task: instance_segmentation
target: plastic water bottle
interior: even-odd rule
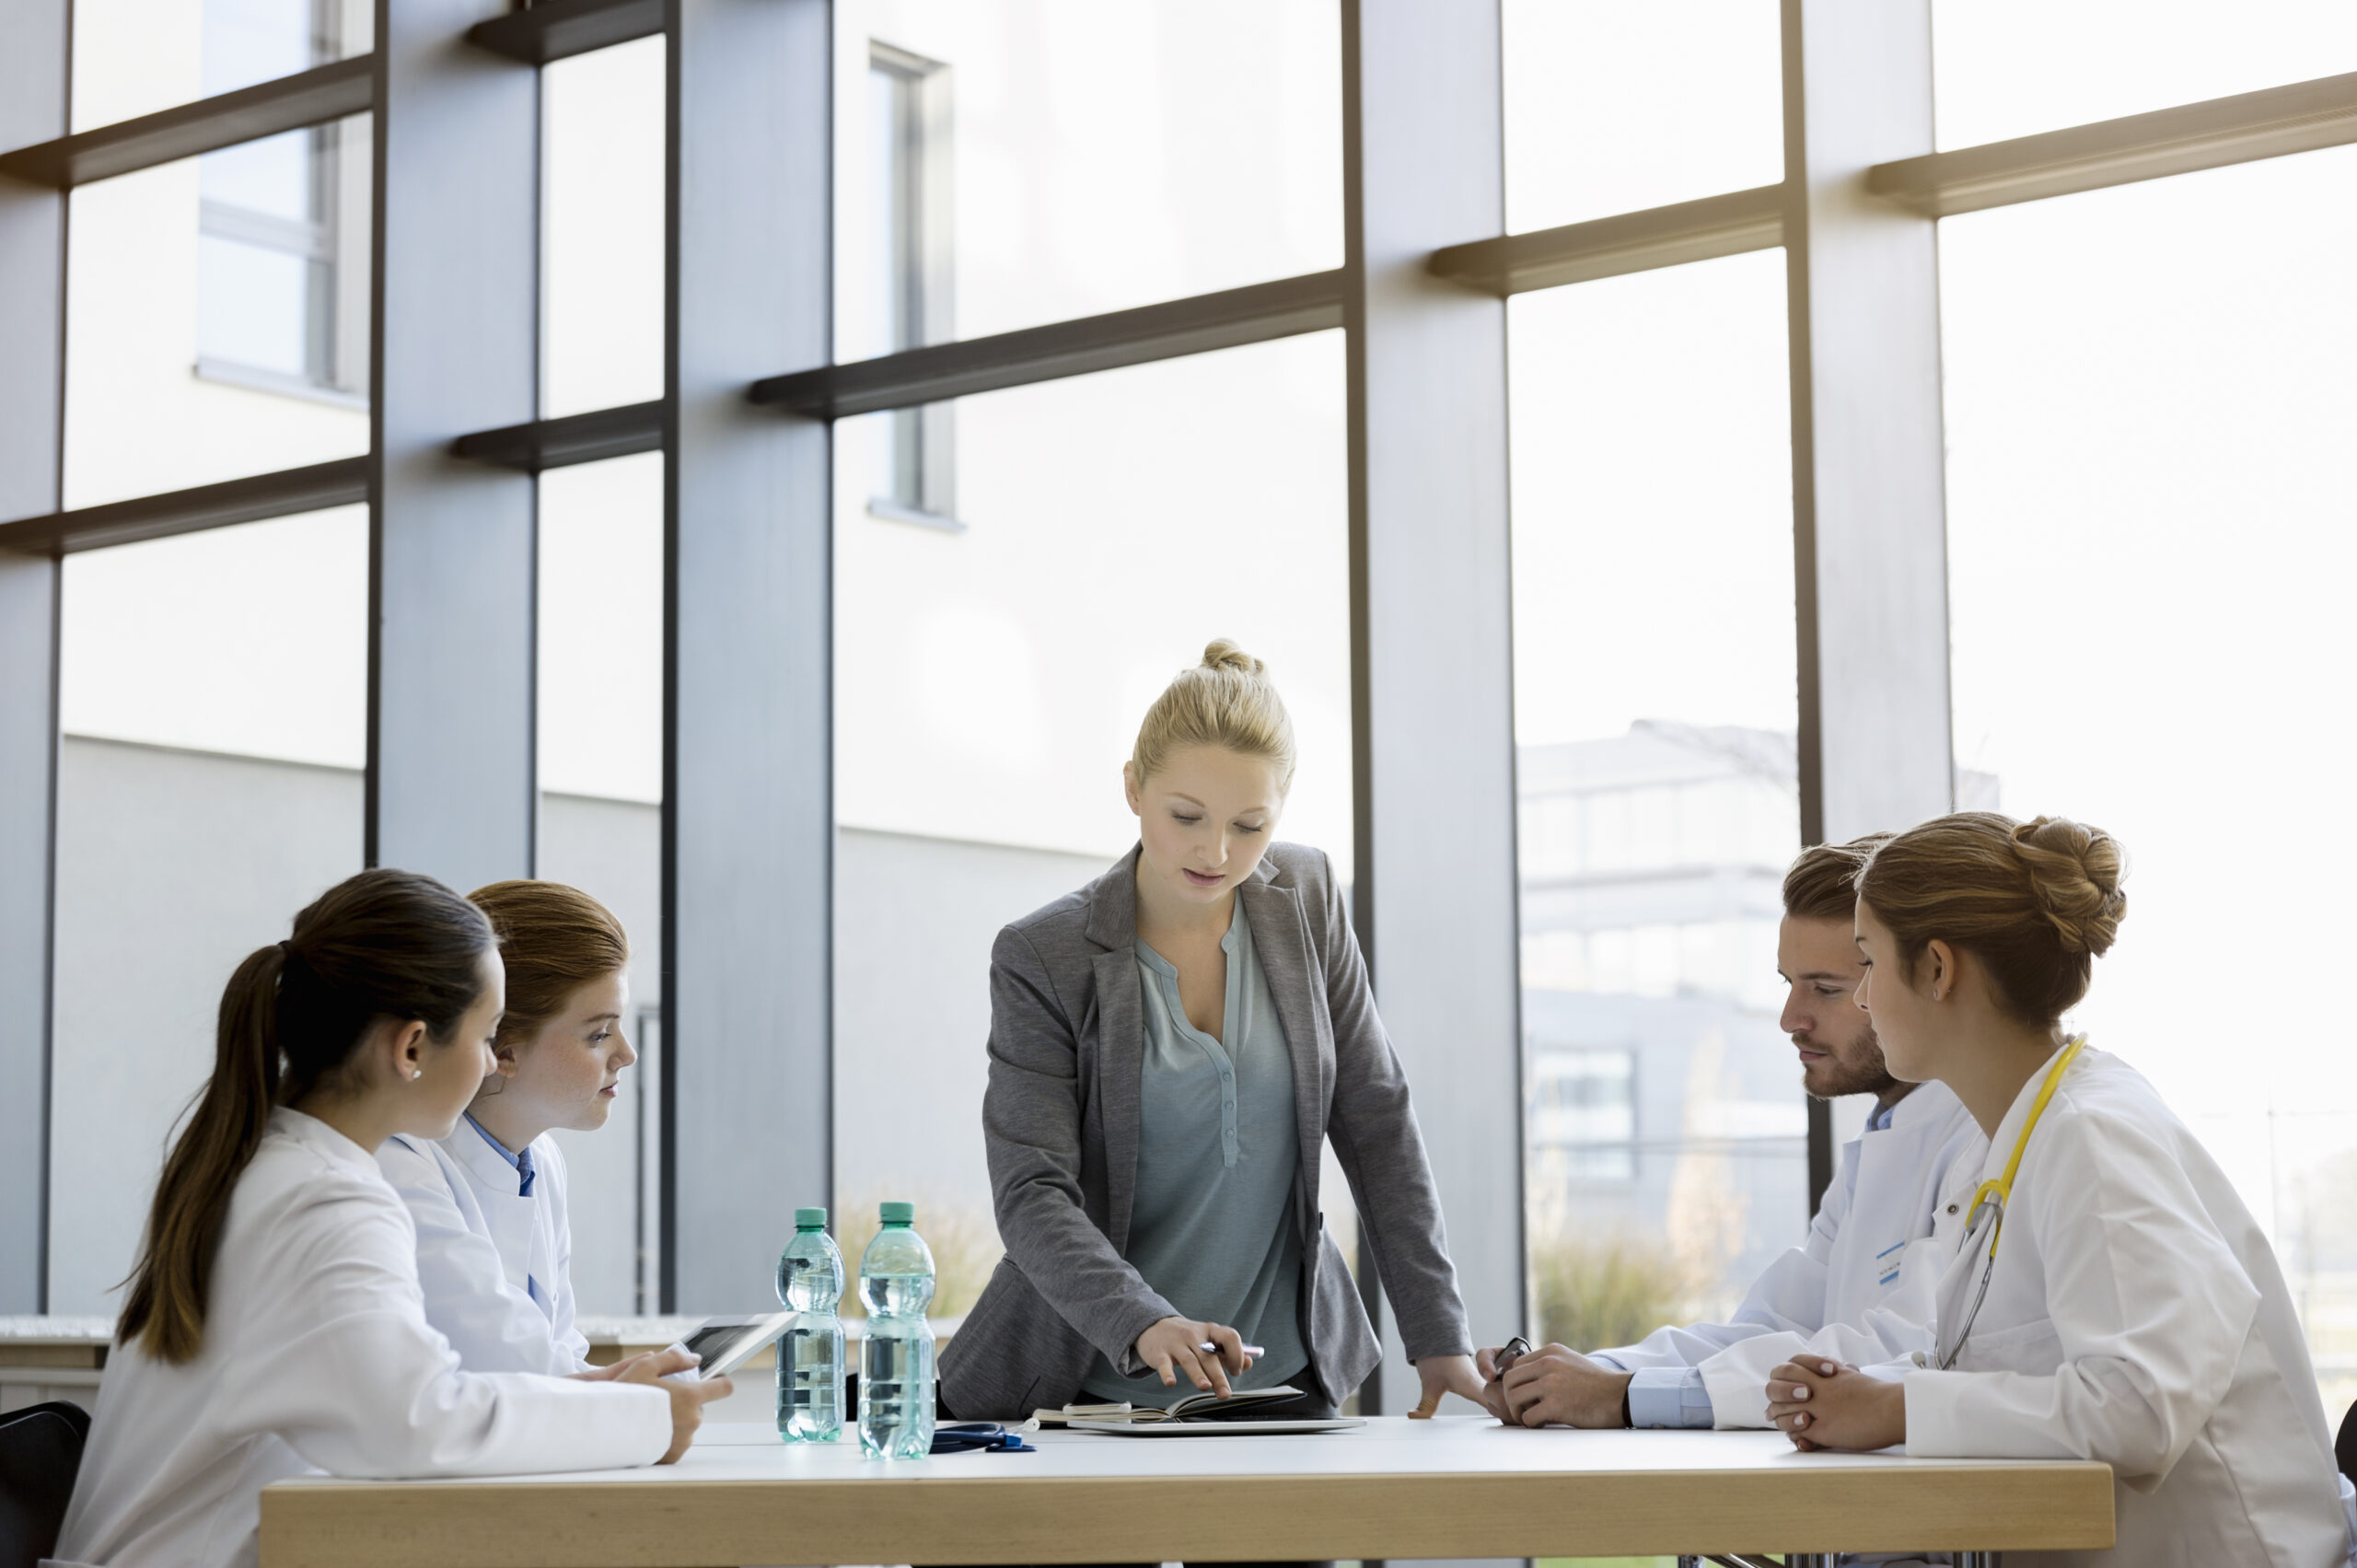
[[[777,1423],[781,1436],[790,1441],[832,1442],[842,1434],[845,1371],[844,1336],[838,1312],[845,1280],[843,1259],[834,1241],[826,1232],[827,1210],[812,1207],[795,1209],[796,1235],[780,1258],[776,1286],[782,1305],[800,1315],[780,1342],[777,1356]]]
[[[923,1458],[929,1453],[935,1424],[935,1338],[924,1315],[935,1291],[935,1264],[929,1249],[912,1228],[913,1204],[887,1202],[880,1205],[881,1229],[865,1251],[858,1287],[869,1315],[862,1352],[857,1423],[864,1456],[888,1458]]]

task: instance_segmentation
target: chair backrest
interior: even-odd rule
[[[2335,1453],[2339,1470],[2357,1483],[2357,1404],[2352,1404],[2341,1422],[2335,1443]]]
[[[53,1401],[0,1413],[0,1568],[33,1568],[54,1550],[78,1469],[90,1422],[89,1414],[72,1402]]]

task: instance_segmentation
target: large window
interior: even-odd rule
[[[1678,1314],[1724,1312],[1764,1263],[1793,1240],[1806,1213],[1805,1115],[1792,1051],[1778,1028],[1774,945],[1782,868],[1798,847],[1794,610],[1781,257],[1763,253],[1519,296],[1511,304],[1515,662],[1528,1223],[1535,1292],[1548,1336],[1588,1347],[1624,1342]]]
[[[101,1309],[131,1257],[147,1170],[203,1062],[221,977],[376,842],[459,879],[529,872],[586,888],[629,927],[639,1064],[606,1132],[572,1138],[580,1299],[598,1312],[723,1307],[787,1202],[916,1200],[957,1312],[996,1249],[980,1128],[991,940],[1003,924],[1098,876],[1132,841],[1119,770],[1151,696],[1219,635],[1270,661],[1306,751],[1283,833],[1326,849],[1353,891],[1436,1156],[1483,1338],[1534,1302],[1549,1336],[1596,1345],[1728,1306],[1807,1218],[1810,1118],[1777,1016],[1778,883],[1808,823],[1895,828],[1956,803],[2084,816],[2128,843],[2132,914],[2079,1023],[2146,1072],[2223,1160],[2280,1249],[2335,1404],[2357,1396],[2356,1056],[2328,1001],[2343,878],[2336,689],[2357,648],[2335,594],[2352,568],[2357,147],[2274,155],[2348,123],[2328,103],[2299,123],[2212,108],[2061,174],[1951,149],[2357,71],[2357,10],[2342,0],[1939,0],[1912,11],[1733,1],[1497,0],[1500,36],[1322,0],[838,0],[804,33],[777,7],[672,7],[661,30],[573,57],[561,12],[531,6],[374,62],[367,0],[24,0],[72,24],[55,56],[77,134],[182,105],[195,138],[113,134],[0,149],[25,214],[64,191],[63,236],[0,251],[0,342],[63,345],[63,368],[0,354],[0,406],[61,417],[0,421],[12,644],[0,714],[49,713],[48,634],[63,647],[59,721],[0,726],[0,867],[55,865],[55,893],[0,877],[0,929],[55,933],[52,975],[0,949],[0,1069],[55,1072],[49,1165],[0,1125],[0,1295],[44,1268],[57,1309]],[[478,432],[443,408],[377,410],[403,447],[368,464],[372,337],[502,395]],[[2265,1007],[2218,1010],[2224,921],[2267,924]],[[408,756],[466,735],[448,799],[365,771],[368,738]],[[1516,831],[1452,855],[1446,787]],[[392,192],[472,192],[481,205],[389,200],[394,244],[371,232],[379,165]],[[2124,180],[2227,158],[2269,159],[2053,198],[2056,180]],[[540,226],[493,267],[482,242],[500,211]],[[1822,202],[1771,192],[1802,153]],[[666,1005],[679,1103],[658,1102]]]
[[[74,130],[86,131],[298,73],[317,65],[366,52],[372,48],[374,7],[367,0],[77,0],[72,8],[73,33],[71,100]]]
[[[658,1222],[651,1203],[660,1132],[656,1105],[662,970],[660,808],[662,797],[662,456],[648,454],[550,471],[540,479],[538,571],[538,876],[578,887],[606,905],[621,923],[630,940],[629,1006],[621,1026],[641,1061],[624,1073],[607,1126],[592,1134],[561,1131],[572,1195],[574,1281],[580,1311],[605,1315],[653,1311],[656,1300]]]
[[[2229,10],[2202,0],[1933,0],[1939,145],[1945,148],[1970,145],[2357,70],[2357,10],[2341,0],[2238,0]]]
[[[955,272],[954,335],[969,338],[1341,265],[1339,12],[1324,0],[1028,0],[978,6],[960,0],[844,0],[836,6],[838,327],[845,360],[887,351],[877,331],[899,313],[872,296],[905,281],[881,252],[863,262],[857,252],[912,231],[873,209],[940,190],[954,155],[947,219],[930,204],[934,264]],[[924,342],[952,335],[946,316],[926,329]],[[890,110],[881,105],[903,82],[917,90]],[[954,262],[937,253],[954,232]],[[920,109],[925,137],[911,145]]]
[[[1504,6],[1507,228],[1517,233],[1775,183],[1782,174],[1778,8],[1750,0],[1683,0],[1678,4],[1624,4],[1612,0],[1507,0]]]
[[[365,115],[148,168],[75,189],[70,201],[66,303],[65,505],[84,506],[363,454],[367,450],[368,132]]]
[[[860,463],[837,463],[836,1185],[841,1208],[860,1214],[881,1197],[913,1197],[944,1266],[945,1310],[963,1310],[997,1253],[981,1129],[991,947],[1001,926],[1096,878],[1136,840],[1120,780],[1141,717],[1167,680],[1225,635],[1267,660],[1296,723],[1304,758],[1278,836],[1325,849],[1347,879],[1353,839],[1340,342],[1323,334],[965,400],[958,412],[969,451],[960,486],[964,532],[905,528],[870,516]],[[838,428],[846,442],[883,436],[877,415]],[[1211,449],[1224,455],[1215,471],[1191,459]]]
[[[2357,567],[2357,477],[2348,462],[2357,397],[2357,307],[2343,263],[2357,241],[2357,149],[2339,149],[1949,220],[1943,232],[1956,746],[1960,763],[1993,774],[2001,810],[2079,817],[2117,833],[2130,854],[2129,915],[2074,1023],[2147,1075],[2223,1163],[2271,1236],[2299,1296],[2334,1410],[2357,1395],[2357,1247],[2344,1202],[2357,1164],[2357,1056],[2338,987],[2301,980],[2337,972],[2346,921],[2339,891],[2357,870],[2344,818],[2348,745],[2329,700],[2357,667],[2345,587]],[[2219,1008],[2248,987],[2251,1005]]]
[[[542,73],[542,413],[550,418],[650,401],[663,395],[665,41],[658,36],[557,61]]]
[[[284,937],[296,911],[361,865],[363,726],[366,710],[366,517],[357,506],[71,556],[64,567],[55,937],[55,1015],[49,1196],[52,1234],[50,1307],[58,1313],[109,1313],[134,1257],[156,1174],[178,1118],[213,1067],[215,1019],[225,981],[249,951]]]

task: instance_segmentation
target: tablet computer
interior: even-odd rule
[[[778,1339],[794,1322],[797,1315],[790,1310],[759,1315],[713,1318],[703,1322],[679,1342],[679,1347],[698,1353],[702,1358],[694,1372],[701,1380],[727,1375]]]

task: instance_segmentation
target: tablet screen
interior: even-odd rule
[[[709,1377],[727,1371],[754,1353],[784,1329],[792,1315],[781,1313],[747,1318],[714,1318],[703,1323],[679,1342],[685,1348],[699,1354],[699,1376]]]

